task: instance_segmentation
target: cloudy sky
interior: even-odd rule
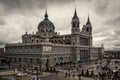
[[[1,46],[6,43],[10,43],[21,42],[21,35],[23,35],[26,31],[26,29],[28,33],[36,32],[37,31],[37,27],[40,21],[44,19],[45,8],[46,9],[47,7],[48,11],[49,19],[53,22],[56,28],[56,31],[61,33],[62,34],[69,34],[71,30],[71,20],[74,13],[75,5],[76,5],[78,15],[81,23],[80,24],[80,28],[82,28],[82,27],[86,22],[88,14],[89,12],[91,22],[93,26],[93,45],[95,46],[99,46],[102,44],[104,44],[105,48],[116,48],[120,47],[120,0],[0,0],[0,44]]]

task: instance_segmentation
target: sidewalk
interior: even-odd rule
[[[73,77],[75,78],[69,77],[71,78],[66,78],[66,80],[79,80],[79,78],[77,77]],[[91,78],[81,77],[81,80],[93,80],[95,79]]]
[[[2,71],[0,72],[0,76],[1,76],[14,75],[15,74],[13,70],[5,70],[7,71]]]

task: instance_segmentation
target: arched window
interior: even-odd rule
[[[33,58],[30,58],[30,63],[33,63]]]
[[[53,32],[51,31],[53,30],[49,30],[49,33]]]
[[[15,56],[14,61],[16,64],[16,60],[17,60]]]
[[[39,59],[37,57],[36,61],[38,65],[39,63]]]
[[[53,40],[49,41],[53,43]]]
[[[39,42],[37,39],[37,44]]]
[[[33,39],[32,42],[34,41]]]
[[[39,41],[42,42],[42,40]]]
[[[48,32],[48,29],[46,27],[46,32]]]
[[[75,27],[75,23],[73,23],[73,27]]]
[[[21,58],[19,58],[19,63],[21,63]]]
[[[88,31],[86,32],[89,32],[89,28],[85,29]]]
[[[76,27],[79,27],[79,23],[78,26]]]

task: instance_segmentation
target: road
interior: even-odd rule
[[[47,76],[41,77],[41,80],[66,80],[65,75],[63,72],[59,72],[57,75],[57,77],[55,73],[53,73]]]

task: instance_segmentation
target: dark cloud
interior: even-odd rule
[[[46,0],[0,0],[0,2],[3,6],[4,7],[4,11],[9,14],[9,13],[13,12],[14,13],[19,13],[28,12],[29,10],[29,12],[33,10],[33,11],[37,9],[41,9],[46,8],[46,4],[47,6]]]
[[[39,9],[43,9],[47,7],[47,5],[50,5],[54,3],[56,4],[60,4],[61,6],[67,4],[71,3],[72,2],[76,0],[0,0],[0,2],[3,6],[4,4],[4,10],[5,8],[6,12],[11,12],[11,11],[15,12],[16,11],[21,12],[21,10],[24,11],[29,11]]]

